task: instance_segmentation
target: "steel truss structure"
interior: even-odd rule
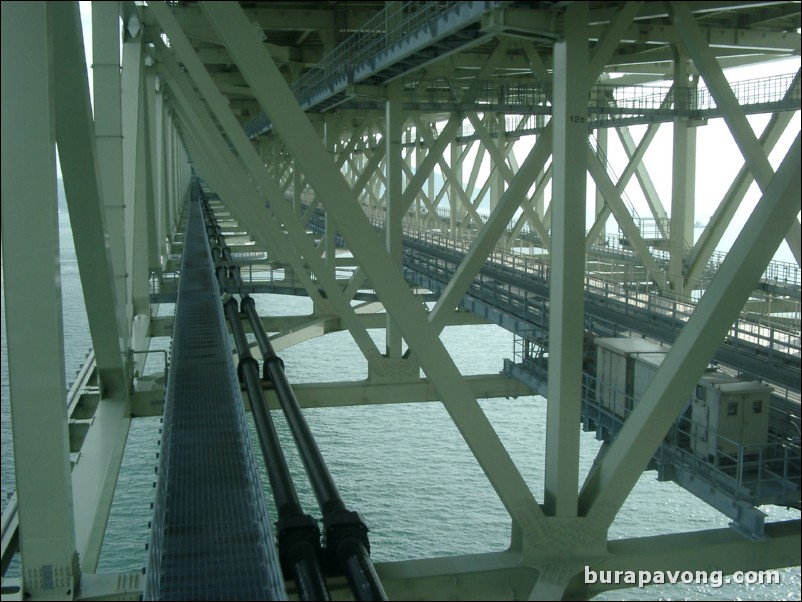
[[[36,599],[137,599],[144,585],[140,575],[102,575],[97,565],[132,417],[160,414],[163,385],[142,377],[152,338],[170,335],[172,320],[155,316],[155,302],[168,296],[181,243],[181,217],[194,171],[241,236],[254,267],[282,271],[282,284],[309,296],[315,308],[310,317],[262,318],[277,350],[338,330],[348,331],[368,365],[367,381],[308,385],[297,390],[301,405],[323,407],[433,400],[441,402],[510,516],[510,547],[501,552],[376,564],[376,570],[390,599],[584,599],[620,585],[583,582],[584,566],[600,570],[704,569],[731,572],[800,565],[800,520],[766,524],[765,537],[754,542],[731,528],[608,541],[608,530],[731,326],[748,304],[781,311],[797,339],[795,369],[798,373],[800,229],[800,10],[797,2],[486,2],[92,2],[92,69],[88,72],[77,2],[5,2],[2,7],[2,240],[16,491],[3,517],[3,560],[20,543],[22,571],[8,595]],[[439,336],[446,326],[481,321],[456,309],[492,253],[535,250],[549,260],[549,349],[544,490],[532,491],[476,399],[529,394],[528,386],[504,374],[463,377]],[[620,281],[631,275],[673,301],[694,299],[694,309],[643,398],[582,483],[579,463],[584,338],[581,301],[588,269],[614,251]],[[94,352],[75,388],[66,392],[58,248],[56,147],[61,166]],[[693,240],[700,175],[696,173],[698,130],[721,118],[744,160],[698,240]],[[438,297],[423,297],[403,278],[404,236],[458,242],[465,254]],[[726,258],[716,264],[716,249],[754,182],[761,197]],[[724,69],[796,57],[790,73],[730,84]],[[647,165],[660,129],[671,128],[670,188],[661,187]],[[780,244],[789,246],[795,263],[770,264]],[[757,134],[746,116],[768,114],[766,127]],[[385,329],[384,349],[367,332],[373,327]],[[757,287],[775,291],[770,301],[754,297]],[[323,234],[309,237],[312,221]]]

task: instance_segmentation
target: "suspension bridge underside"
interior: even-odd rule
[[[2,245],[10,410],[3,406],[3,491],[11,493],[2,517],[3,599],[161,599],[237,597],[308,599],[584,599],[631,584],[587,580],[588,571],[753,571],[800,566],[800,11],[798,2],[447,2],[91,2],[91,26],[74,2],[7,2],[2,4]],[[510,519],[507,549],[399,560],[370,542],[358,508],[346,509],[299,409],[439,402]],[[163,416],[156,489],[141,492],[143,505],[155,499],[145,571],[112,573],[98,568],[115,492],[127,487],[123,460],[132,420]],[[645,470],[684,488],[729,519],[731,527],[613,539],[609,531]],[[64,370],[75,350],[64,334],[59,244],[56,148],[93,350],[71,384]],[[329,352],[334,332],[346,332],[366,370],[366,379],[286,384],[279,352],[314,338]],[[478,400],[542,395],[544,438],[526,443],[544,457],[533,480],[513,458]],[[513,343],[489,373],[463,375],[443,341],[446,327],[493,323],[510,332]],[[321,520],[301,513],[267,409],[284,411],[319,505]],[[309,297],[309,315],[257,314],[253,300],[268,293]],[[584,429],[601,441],[586,478],[580,448]],[[254,412],[259,444],[250,442],[241,409]],[[253,457],[264,454],[269,484],[260,484]],[[364,495],[398,503],[370,481]],[[278,516],[268,516],[262,490],[270,491]],[[774,519],[768,508],[789,508],[788,520]],[[465,516],[460,528],[481,530]]]

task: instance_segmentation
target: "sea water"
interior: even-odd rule
[[[342,497],[348,507],[359,512],[369,527],[373,559],[378,562],[504,550],[509,544],[510,528],[508,515],[441,403],[411,403],[305,410],[305,414]],[[154,487],[159,418],[137,418],[132,423],[99,564],[98,572],[140,571],[145,564]],[[728,527],[728,519],[676,485],[658,482],[653,472],[644,472],[609,531],[612,539]],[[545,399],[536,395],[511,399],[479,400],[482,408],[535,496],[542,500],[545,439]],[[357,380],[367,377],[367,364],[348,333],[342,332],[303,342],[281,353],[291,383]],[[612,591],[596,599],[800,600],[800,568],[781,569],[781,585],[726,585],[720,588],[690,584]],[[441,337],[462,374],[498,373],[503,357],[512,357],[513,335],[495,325],[446,327]],[[89,349],[90,343],[68,218],[65,211],[60,216],[62,247],[62,281],[67,375],[70,382],[86,357],[77,349]],[[10,428],[7,359],[4,327],[2,341],[2,478],[3,508],[14,486]],[[273,415],[305,510],[316,517],[319,513],[288,430],[279,412]],[[312,309],[308,298],[266,295],[256,298],[262,315],[308,314]],[[600,446],[592,433],[581,433],[580,482],[584,479]],[[800,512],[774,507],[764,507],[771,521],[799,518]],[[370,331],[379,348],[383,348],[383,331]],[[266,477],[262,469],[266,499],[271,500]],[[151,363],[148,370],[161,370],[159,362]]]

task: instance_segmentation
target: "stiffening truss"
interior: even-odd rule
[[[738,3],[625,2],[614,8],[579,1],[559,10],[525,10],[490,2],[470,27],[450,12],[438,16],[446,34],[425,44],[404,32],[388,41],[381,58],[390,66],[359,81],[333,82],[326,110],[299,105],[287,81],[298,82],[343,40],[340,32],[356,30],[376,16],[373,8],[350,4],[347,27],[320,3],[264,3],[246,10],[237,3],[201,2],[187,6],[151,1],[144,7],[95,2],[94,119],[91,113],[76,8],[68,3],[3,9],[3,198],[53,197],[51,186],[4,176],[33,166],[52,174],[52,144],[59,146],[97,366],[99,402],[79,460],[70,474],[69,435],[63,413],[63,373],[41,390],[14,386],[15,432],[29,433],[41,427],[31,399],[48,397],[47,461],[21,460],[17,468],[20,514],[32,597],[50,594],[45,566],[64,569],[59,588],[108,595],[120,592],[94,573],[131,416],[158,412],[151,393],[137,387],[150,337],[166,324],[152,317],[148,284],[159,280],[172,250],[189,174],[188,159],[234,220],[313,299],[314,314],[291,321],[275,339],[277,349],[336,330],[348,330],[368,365],[367,382],[300,386],[299,399],[307,405],[349,405],[357,388],[368,402],[441,401],[511,517],[511,544],[506,552],[381,564],[377,568],[390,597],[435,596],[548,599],[591,596],[605,587],[583,584],[581,569],[705,568],[713,557],[724,572],[799,563],[799,521],[768,525],[765,539],[753,543],[730,529],[608,542],[607,531],[780,244],[787,244],[800,267],[800,143],[798,134],[775,170],[768,157],[787,131],[799,126],[799,71],[766,109],[745,104],[731,89],[722,68],[800,53],[798,5],[780,2],[740,13]],[[493,252],[538,248],[552,263],[545,491],[531,491],[476,399],[483,396],[520,394],[522,386],[500,375],[463,378],[440,339],[444,327],[464,320],[456,308]],[[643,269],[654,288],[681,298],[704,288],[704,295],[640,403],[583,484],[579,478],[579,434],[583,338],[576,300],[583,298],[586,264],[624,239],[629,263]],[[693,240],[696,135],[707,119],[723,118],[745,161],[698,241]],[[28,279],[52,316],[60,312],[50,261],[28,263],[18,229],[43,249],[53,242],[53,211],[3,202],[4,276],[12,283]],[[442,238],[466,255],[431,308],[402,278],[403,237],[408,234]],[[754,180],[761,200],[714,279],[707,281],[705,268]],[[644,161],[665,123],[673,123],[672,193],[659,191]],[[666,79],[646,110],[634,109],[619,91]],[[55,324],[41,323],[36,337],[54,365],[64,365]],[[30,53],[22,72],[6,71],[6,40]],[[8,348],[25,362],[38,354],[11,325]],[[756,136],[746,116],[759,110],[773,113],[764,131]],[[25,299],[6,288],[7,311],[26,316]],[[18,437],[17,458],[35,458],[37,442]],[[616,139],[625,159],[619,176],[608,158]],[[691,104],[703,86],[715,103],[697,112]],[[306,228],[322,212],[324,233],[315,241]],[[30,521],[37,512],[55,517],[45,532]],[[45,492],[25,479],[39,470],[48,481]],[[586,182],[596,189],[596,206],[586,208]],[[367,331],[384,327],[384,349]],[[357,296],[368,291],[375,300],[355,306]],[[68,24],[48,34],[48,19]],[[57,58],[52,71],[41,45]],[[636,210],[629,196],[644,198]],[[353,256],[338,256],[342,244]]]
[[[740,278],[720,276],[704,298],[712,312],[703,318],[704,306],[674,355],[685,360],[665,368],[649,399],[580,491],[577,480],[579,365],[582,333],[570,313],[552,312],[551,337],[563,341],[564,357],[551,356],[545,496],[543,506],[535,501],[436,337],[493,249],[512,247],[525,225],[551,254],[553,269],[566,275],[552,286],[552,308],[582,295],[584,259],[575,252],[576,229],[590,253],[611,214],[656,286],[681,292],[691,285],[694,274],[683,267],[688,256],[701,263],[710,242],[694,248],[687,232],[693,201],[692,172],[674,163],[676,190],[668,211],[642,161],[660,125],[650,125],[639,140],[626,123],[614,128],[628,159],[620,178],[613,173],[605,156],[606,136],[587,140],[588,108],[576,100],[598,80],[631,30],[642,3],[628,3],[603,30],[570,36],[576,28],[566,28],[565,54],[545,55],[537,44],[502,34],[488,42],[494,50],[472,65],[476,73],[446,92],[461,110],[440,115],[420,110],[402,111],[403,83],[369,89],[356,87],[356,101],[370,93],[383,97],[373,110],[342,109],[308,117],[301,112],[247,14],[235,8],[201,3],[201,10],[274,129],[260,140],[259,155],[236,129],[233,113],[213,99],[221,93],[179,25],[158,3],[151,11],[236,151],[258,190],[247,191],[251,199],[265,199],[288,233],[286,246],[300,250],[305,267],[280,247],[281,235],[265,216],[251,218],[242,186],[237,200],[221,195],[243,223],[265,225],[251,230],[255,238],[284,258],[295,272],[315,274],[306,287],[318,306],[340,314],[369,362],[371,381],[415,379],[420,364],[513,518],[516,562],[542,573],[532,596],[545,597],[571,589],[577,568],[606,556],[606,530],[680,408],[672,400],[697,380],[716,342],[739,312],[732,288],[750,268],[755,283],[776,246],[766,242],[761,259],[751,254],[728,260]],[[773,201],[786,208],[768,212],[781,221],[750,227],[751,236],[765,242],[775,224],[794,220],[793,152],[786,158],[784,178],[773,179],[763,147],[746,124],[745,118],[693,16],[682,2],[668,8],[675,26],[669,39],[705,80],[750,165],[763,170],[764,208]],[[466,257],[428,316],[397,274],[402,217],[421,230],[436,228],[467,240]],[[504,113],[481,110],[482,84],[506,68],[512,53],[546,90],[555,114],[532,128],[532,121],[521,117],[507,125]],[[362,287],[372,288],[388,312],[387,347],[383,353],[368,341],[347,300]],[[335,266],[334,232],[341,236],[358,266],[348,284],[330,277]],[[602,199],[586,232],[584,203],[568,202],[584,191],[583,163]],[[649,237],[624,190],[634,177],[644,196],[655,234]],[[222,136],[216,143],[190,142],[199,154],[226,161],[232,174],[243,168],[230,158]],[[318,207],[326,212],[326,231],[316,248],[303,234],[305,222]],[[196,116],[186,115],[186,129],[218,137],[214,123],[198,109]],[[524,133],[535,134],[529,153],[516,157],[516,143]],[[563,18],[576,24],[588,19],[579,8],[569,9]],[[654,238],[664,239],[671,261],[661,261]],[[680,118],[674,127],[688,133],[699,124]],[[684,152],[693,152],[694,139],[674,137]],[[770,142],[787,120],[778,119],[764,137]],[[676,88],[667,88],[660,105],[666,106],[677,97]],[[560,82],[546,66],[573,74]],[[700,536],[688,533],[688,549],[698,548]],[[582,40],[598,39],[589,58]],[[488,193],[491,211],[483,213],[479,206]],[[385,243],[374,232],[375,225],[384,225]],[[235,184],[220,181],[220,190],[235,190]],[[218,178],[223,175],[212,167],[207,178]],[[667,216],[685,213],[685,223]],[[491,169],[479,169],[487,155]],[[402,338],[412,353],[402,353]],[[392,568],[409,579],[402,566]],[[447,199],[450,212],[440,215]],[[748,289],[738,293],[745,303]]]

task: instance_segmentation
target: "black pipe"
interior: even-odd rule
[[[241,304],[243,312],[247,315],[265,362],[265,373],[271,382],[287,419],[301,456],[308,473],[313,490],[323,513],[332,512],[345,509],[335,484],[328,470],[291,387],[284,373],[282,360],[278,357],[265,333],[255,308],[254,300],[249,296],[243,298]]]
[[[294,578],[300,600],[331,600],[320,561],[320,533],[315,519],[302,511],[278,437],[264,397],[259,376],[258,362],[251,356],[247,339],[239,317],[236,299],[230,298],[224,306],[240,358],[238,373],[248,393],[261,449],[263,454],[278,515],[277,528],[279,555],[283,570]]]
[[[217,265],[215,269],[215,275],[218,283],[219,291],[222,295],[226,290],[226,275],[224,267],[221,265]]]
[[[239,317],[237,300],[229,298],[225,305],[225,309],[239,356],[238,376],[245,385],[248,393],[260,443],[266,462],[270,483],[278,512],[286,506],[300,506],[282,449],[278,442],[278,437],[270,414],[260,400],[262,390],[258,372],[258,362],[251,356],[247,339]]]
[[[350,524],[338,531],[327,527],[327,534],[332,533],[327,541],[327,545],[340,560],[342,570],[346,575],[356,600],[362,601],[381,600],[388,600],[370,557],[368,548],[364,545],[363,540],[367,541],[366,527],[364,533],[350,533],[355,524]],[[359,524],[364,527],[360,519]]]
[[[276,356],[256,310],[254,300],[248,295],[242,297],[241,306],[241,311],[246,314],[260,350],[266,359],[265,353],[270,353],[277,358],[283,369],[283,363],[281,359]],[[264,361],[264,371],[263,378],[271,380],[268,371],[268,362]]]
[[[346,575],[356,600],[388,600],[370,558],[370,547],[367,528],[358,513],[348,510],[341,498],[285,374],[283,362],[276,354],[269,340],[256,310],[254,300],[246,294],[242,296],[241,309],[247,316],[264,359],[264,377],[272,382],[278,398],[288,422],[322,513],[326,535],[326,547],[331,563],[336,566]],[[234,264],[231,252],[221,236],[219,242],[223,262],[228,264],[228,277],[233,279],[238,290],[242,283],[239,267]],[[249,359],[247,371],[252,374],[253,361],[232,297],[225,306],[234,331],[232,314],[235,318],[244,343],[243,349]],[[266,406],[260,384],[257,394],[261,401],[258,405]],[[303,561],[291,563],[293,567],[307,566]],[[256,405],[251,397],[252,411]],[[281,542],[278,550],[282,553]],[[296,583],[300,583],[300,578],[296,578]]]
[[[270,351],[271,355],[264,356],[267,372],[289,424],[301,457],[304,462],[313,489],[324,517],[329,513],[345,509],[344,505],[334,482],[323,459],[315,440],[305,420],[292,390],[285,376],[280,360],[272,350],[272,345]]]
[[[252,297],[243,297],[242,308],[248,318],[264,358],[264,369],[272,384],[287,419],[323,516],[326,538],[326,548],[331,559],[347,577],[356,600],[388,600],[369,557],[370,546],[367,534],[368,530],[358,513],[348,510],[341,498],[285,374],[282,361],[276,354],[262,327]]]

